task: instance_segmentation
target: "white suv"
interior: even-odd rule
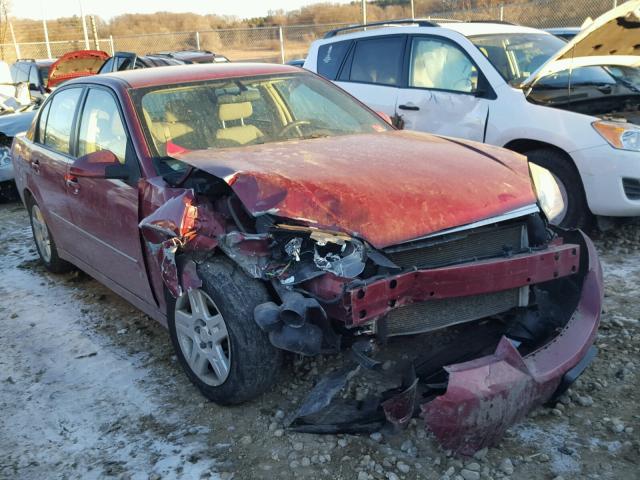
[[[375,110],[387,114],[406,128],[503,146],[527,155],[531,162],[549,170],[557,182],[562,201],[551,207],[555,222],[565,226],[585,226],[593,214],[603,216],[640,216],[640,37],[640,0],[632,0],[605,14],[584,30],[569,44],[541,30],[501,23],[449,23],[435,24],[425,21],[390,22],[355,33],[343,33],[355,27],[330,32],[312,45],[304,67],[333,81]]]

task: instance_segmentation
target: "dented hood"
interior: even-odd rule
[[[605,13],[583,29],[569,42],[526,79],[520,86],[526,87],[531,85],[541,78],[571,68],[576,68],[590,66],[619,66],[640,67],[640,0],[631,0]]]
[[[47,87],[52,88],[57,86],[63,82],[75,78],[92,75],[96,74],[102,65],[109,57],[108,53],[98,50],[80,50],[67,53],[60,57],[50,68]]]
[[[439,137],[416,132],[392,131],[378,134],[358,135],[264,144],[238,148],[193,151],[175,157],[193,166],[225,180],[239,197],[249,212],[256,216],[265,213],[296,220],[311,226],[341,231],[365,239],[378,249],[422,237],[439,231],[483,220],[534,204],[536,199],[531,186],[526,159],[506,150],[477,143]]]

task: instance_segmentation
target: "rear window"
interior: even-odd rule
[[[322,45],[318,50],[317,73],[331,80],[335,80],[343,60],[353,41],[343,41]]]

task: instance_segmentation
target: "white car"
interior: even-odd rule
[[[640,0],[632,0],[600,17],[569,43],[541,30],[501,23],[452,23],[435,24],[425,21],[393,22],[353,33],[343,33],[355,27],[329,32],[325,38],[312,44],[304,67],[333,81],[376,111],[386,114],[406,128],[498,145],[526,154],[532,163],[548,169],[555,177],[562,200],[552,199],[546,213],[556,223],[566,226],[585,226],[593,218],[590,213],[601,216],[640,216],[640,50]],[[533,168],[541,175],[550,176],[546,170]]]

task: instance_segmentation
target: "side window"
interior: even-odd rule
[[[21,63],[17,63],[12,66],[11,70],[12,78],[15,83],[20,83],[27,82],[29,77],[29,68],[30,64],[26,64],[22,62]]]
[[[430,38],[414,38],[412,42],[409,77],[409,87],[429,88],[471,93],[477,91],[478,77],[477,68],[460,48],[448,42]]]
[[[35,65],[31,67],[29,74],[29,82],[30,86],[32,85],[38,88],[40,87],[40,83],[37,65],[36,67]]]
[[[82,90],[81,88],[73,88],[71,89],[66,89],[55,94],[50,104],[50,108],[44,136],[44,144],[56,151],[65,154],[70,154],[70,142],[72,126],[75,112]]]
[[[98,72],[98,74],[104,73],[108,73],[112,72],[115,57],[111,57],[101,66]]]
[[[51,104],[51,102],[48,102],[41,111],[38,123],[37,133],[35,139],[36,143],[44,143],[44,140],[47,120]]]
[[[78,141],[78,157],[97,151],[106,150],[113,152],[121,163],[125,163],[127,144],[127,136],[115,99],[107,91],[95,88],[90,90],[86,98],[80,122],[80,127]]]
[[[405,41],[405,37],[381,37],[379,38],[361,40],[356,43],[349,79],[351,81],[393,86],[400,85],[401,77],[403,58],[403,53]]]
[[[133,58],[128,56],[123,56],[125,57],[115,57],[115,66],[114,71],[121,71],[131,69],[133,68],[131,64]]]
[[[323,45],[318,48],[317,73],[331,80],[335,80],[344,58],[352,42],[350,41],[343,41]]]

